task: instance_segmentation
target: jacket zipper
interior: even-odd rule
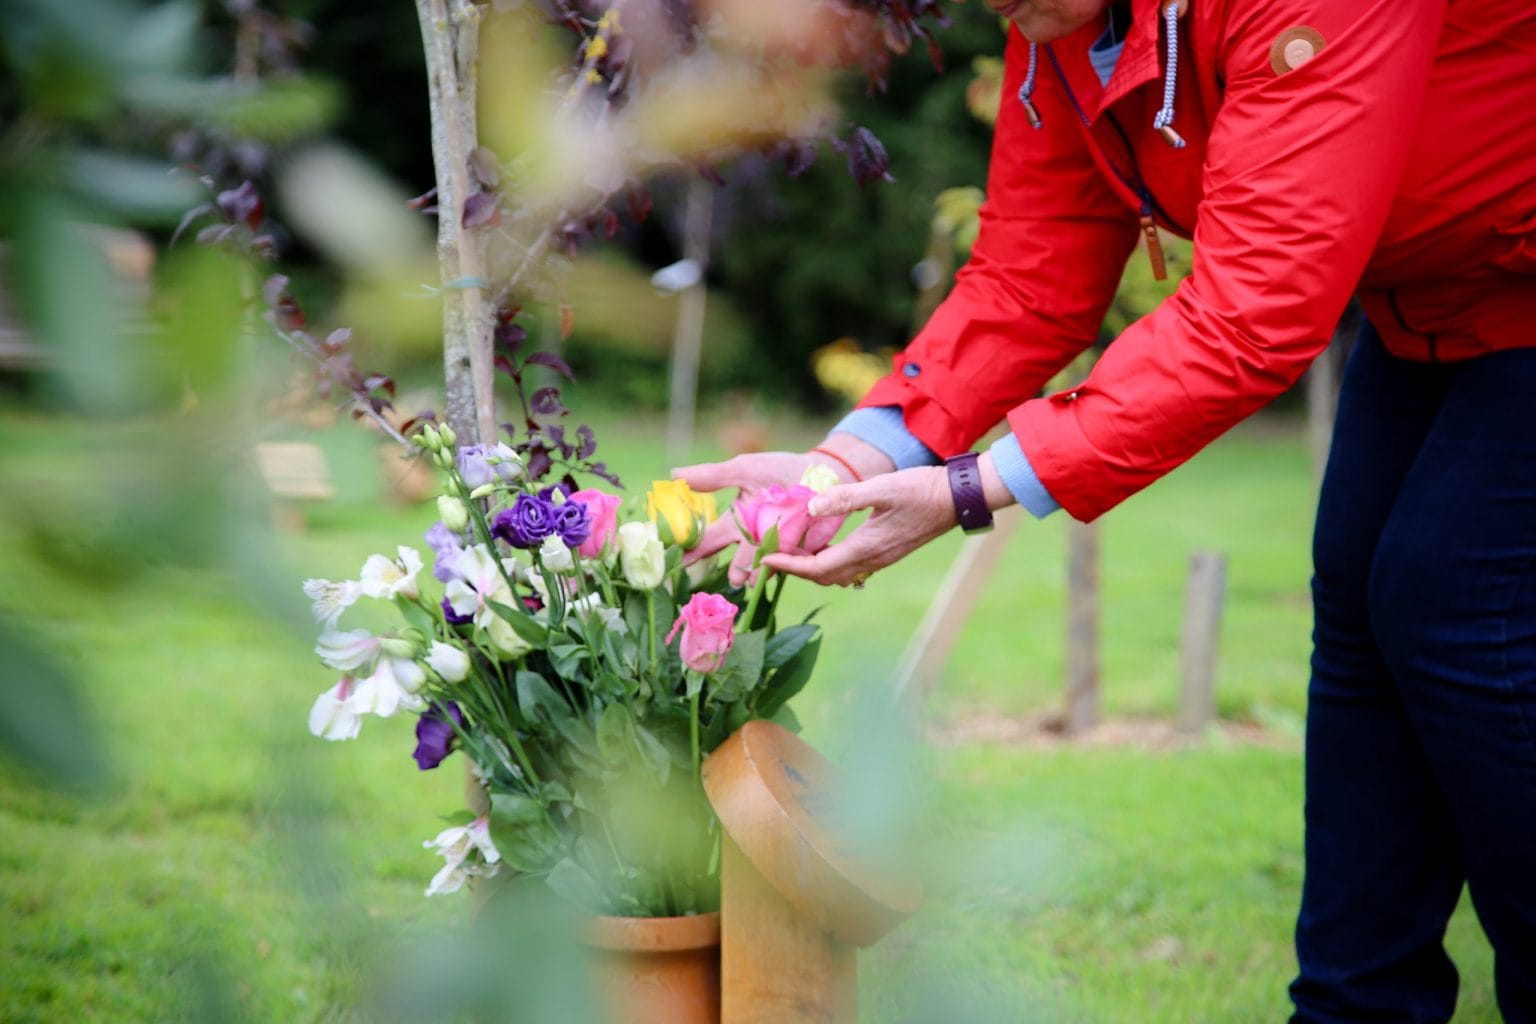
[[[1156,201],[1141,175],[1133,147],[1125,131],[1113,114],[1106,114],[1110,123],[1123,141],[1131,166],[1132,177],[1128,177],[1100,146],[1106,163],[1125,187],[1137,195],[1140,201],[1139,219],[1154,277],[1157,281],[1166,279],[1166,262],[1156,226],[1156,218],[1161,217],[1163,221],[1176,231],[1184,230],[1172,220]],[[1099,144],[1093,136],[1092,121],[1088,118],[1066,78],[1052,46],[1048,44],[1043,48],[1074,110],[1082,122],[1089,130],[1089,136],[1095,146]]]
[[[1408,323],[1399,305],[1395,289],[1387,289],[1386,293],[1389,305],[1400,327],[1406,332],[1425,338],[1427,347],[1427,360],[1432,364],[1439,362],[1437,348],[1437,336],[1433,333],[1425,333],[1414,330]]]

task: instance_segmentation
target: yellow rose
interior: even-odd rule
[[[700,542],[705,527],[718,516],[713,494],[695,492],[682,480],[659,480],[654,482],[646,497],[647,515],[657,526],[660,537],[664,542],[690,549]]]

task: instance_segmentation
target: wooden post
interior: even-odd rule
[[[684,221],[684,258],[695,262],[699,269],[699,279],[679,293],[672,359],[666,451],[672,465],[688,460],[693,439],[698,372],[701,354],[707,290],[705,282],[711,237],[713,200],[712,185],[696,174],[688,187]]]
[[[913,714],[920,713],[928,693],[936,683],[965,623],[990,577],[1000,563],[1009,541],[1026,513],[1015,506],[996,512],[994,529],[986,534],[966,538],[904,653],[895,678],[893,693],[897,703],[908,703]]]
[[[1074,520],[1068,526],[1068,572],[1067,639],[1065,655],[1066,685],[1064,732],[1070,736],[1080,735],[1095,726],[1099,719],[1099,530],[1097,522],[1081,523]]]
[[[1191,557],[1182,640],[1182,686],[1176,724],[1177,731],[1186,736],[1199,736],[1215,719],[1215,672],[1224,599],[1226,564],[1224,555],[1213,552],[1197,552]]]

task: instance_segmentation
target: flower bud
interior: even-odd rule
[[[467,528],[469,519],[468,511],[462,499],[446,495],[437,497],[437,506],[441,520],[448,529],[460,534]]]
[[[475,488],[471,493],[470,497],[473,499],[478,499],[486,497],[498,490],[498,483],[492,482]]]
[[[416,655],[416,646],[411,640],[400,637],[386,637],[380,639],[379,646],[380,651],[384,656],[406,659],[413,659]]]
[[[439,429],[439,436],[443,445],[451,449],[457,446],[457,438],[455,432],[446,423]]]
[[[429,422],[423,425],[417,437],[422,448],[429,451],[436,452],[441,448],[441,441],[438,433],[433,424]]]
[[[461,648],[434,640],[425,659],[426,664],[446,682],[451,684],[463,681],[469,675],[470,661],[468,654]]]

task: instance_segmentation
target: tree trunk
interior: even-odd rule
[[[444,418],[463,444],[486,442],[494,437],[496,420],[492,390],[492,312],[487,305],[483,247],[476,228],[462,228],[464,204],[472,193],[469,162],[477,142],[475,75],[480,8],[470,0],[416,0],[428,73],[432,147],[436,178],[438,214],[438,250],[444,330],[445,399]]]

